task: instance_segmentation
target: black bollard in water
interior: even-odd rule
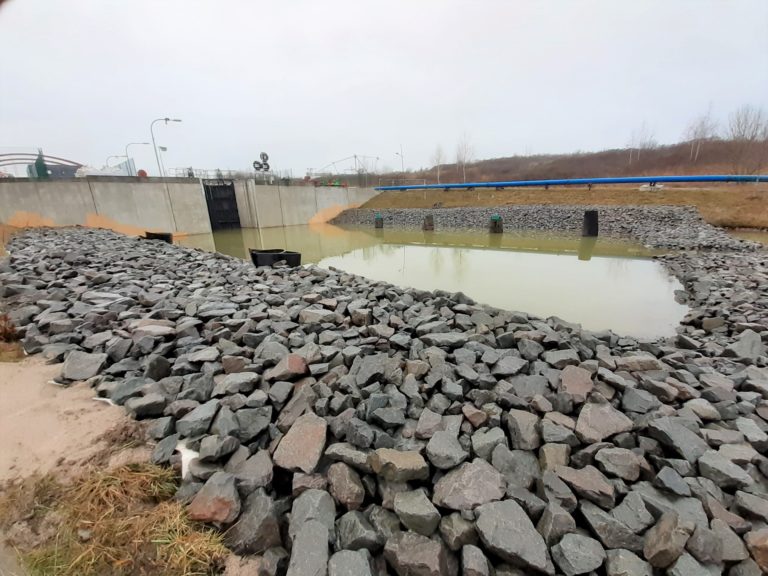
[[[376,230],[377,229],[383,229],[384,225],[384,221],[382,216],[380,213],[376,213],[375,216],[374,222]]]
[[[493,234],[503,233],[503,221],[500,215],[495,214],[490,217],[489,231]]]
[[[582,233],[582,237],[597,237],[599,228],[598,223],[598,210],[586,210],[584,214]]]
[[[422,230],[425,231],[433,231],[434,229],[434,220],[433,215],[428,215],[424,217],[424,220],[422,226]]]

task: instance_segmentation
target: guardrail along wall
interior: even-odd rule
[[[70,180],[41,181],[21,179],[0,180],[0,223],[15,227],[80,225],[112,229],[127,234],[140,234],[147,230],[191,234],[210,233],[211,229],[204,194],[198,180],[184,179],[150,179],[89,177]]]
[[[457,189],[490,188],[538,187],[559,186],[623,184],[647,184],[652,185],[668,183],[751,183],[768,182],[768,175],[687,175],[665,176],[654,176],[610,177],[559,179],[529,180],[477,182],[437,184],[403,185],[384,186],[376,187],[376,191],[392,191],[442,189],[446,190]]]
[[[255,185],[252,180],[236,180],[235,191],[242,228],[265,228],[327,222],[346,209],[358,207],[379,193],[369,188],[317,187],[309,186],[267,186]]]

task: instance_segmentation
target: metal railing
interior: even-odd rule
[[[606,184],[648,184],[652,186],[667,183],[709,183],[736,182],[747,183],[768,182],[768,175],[695,175],[691,176],[648,176],[626,177],[591,178],[504,181],[490,182],[479,182],[440,184],[397,185],[387,186],[381,186],[374,188],[379,191],[396,190],[415,190],[438,189],[444,190],[486,188],[502,189],[509,187],[539,187],[584,185],[588,186]]]

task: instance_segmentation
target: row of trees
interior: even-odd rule
[[[693,119],[685,129],[680,144],[690,144],[689,162],[696,165],[702,156],[702,150],[715,141],[725,143],[723,155],[714,162],[728,167],[733,174],[757,174],[768,164],[768,114],[761,108],[745,104],[732,112],[724,123],[718,122],[713,116],[711,108]],[[455,150],[455,163],[447,165],[451,161],[441,145],[437,146],[431,158],[437,183],[441,183],[441,174],[446,168],[455,166],[456,178],[466,182],[467,166],[474,161],[474,150],[469,133],[463,132],[458,141]],[[629,164],[638,164],[645,156],[646,152],[660,148],[653,129],[644,121],[630,136],[627,146]],[[712,158],[708,158],[708,163],[712,163]]]
[[[683,133],[682,143],[690,143],[690,162],[696,164],[699,160],[702,149],[707,143],[715,141],[725,141],[729,143],[728,158],[723,158],[723,162],[728,162],[733,173],[753,174],[759,172],[768,161],[768,115],[763,109],[750,105],[743,105],[731,113],[725,123],[721,125],[713,116],[711,107],[704,113],[693,119]],[[639,129],[632,133],[628,144],[630,164],[640,160],[642,150],[658,149],[658,144],[651,129],[644,121]]]

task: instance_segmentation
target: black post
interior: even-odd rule
[[[434,220],[433,215],[428,215],[424,217],[424,220],[422,226],[422,230],[425,231],[433,231],[434,229]]]
[[[598,223],[598,210],[586,210],[584,214],[582,233],[582,237],[597,237],[599,228]]]
[[[169,244],[173,244],[173,234],[165,232],[157,232],[145,231],[145,235],[144,238],[150,240],[158,240],[169,243]]]

